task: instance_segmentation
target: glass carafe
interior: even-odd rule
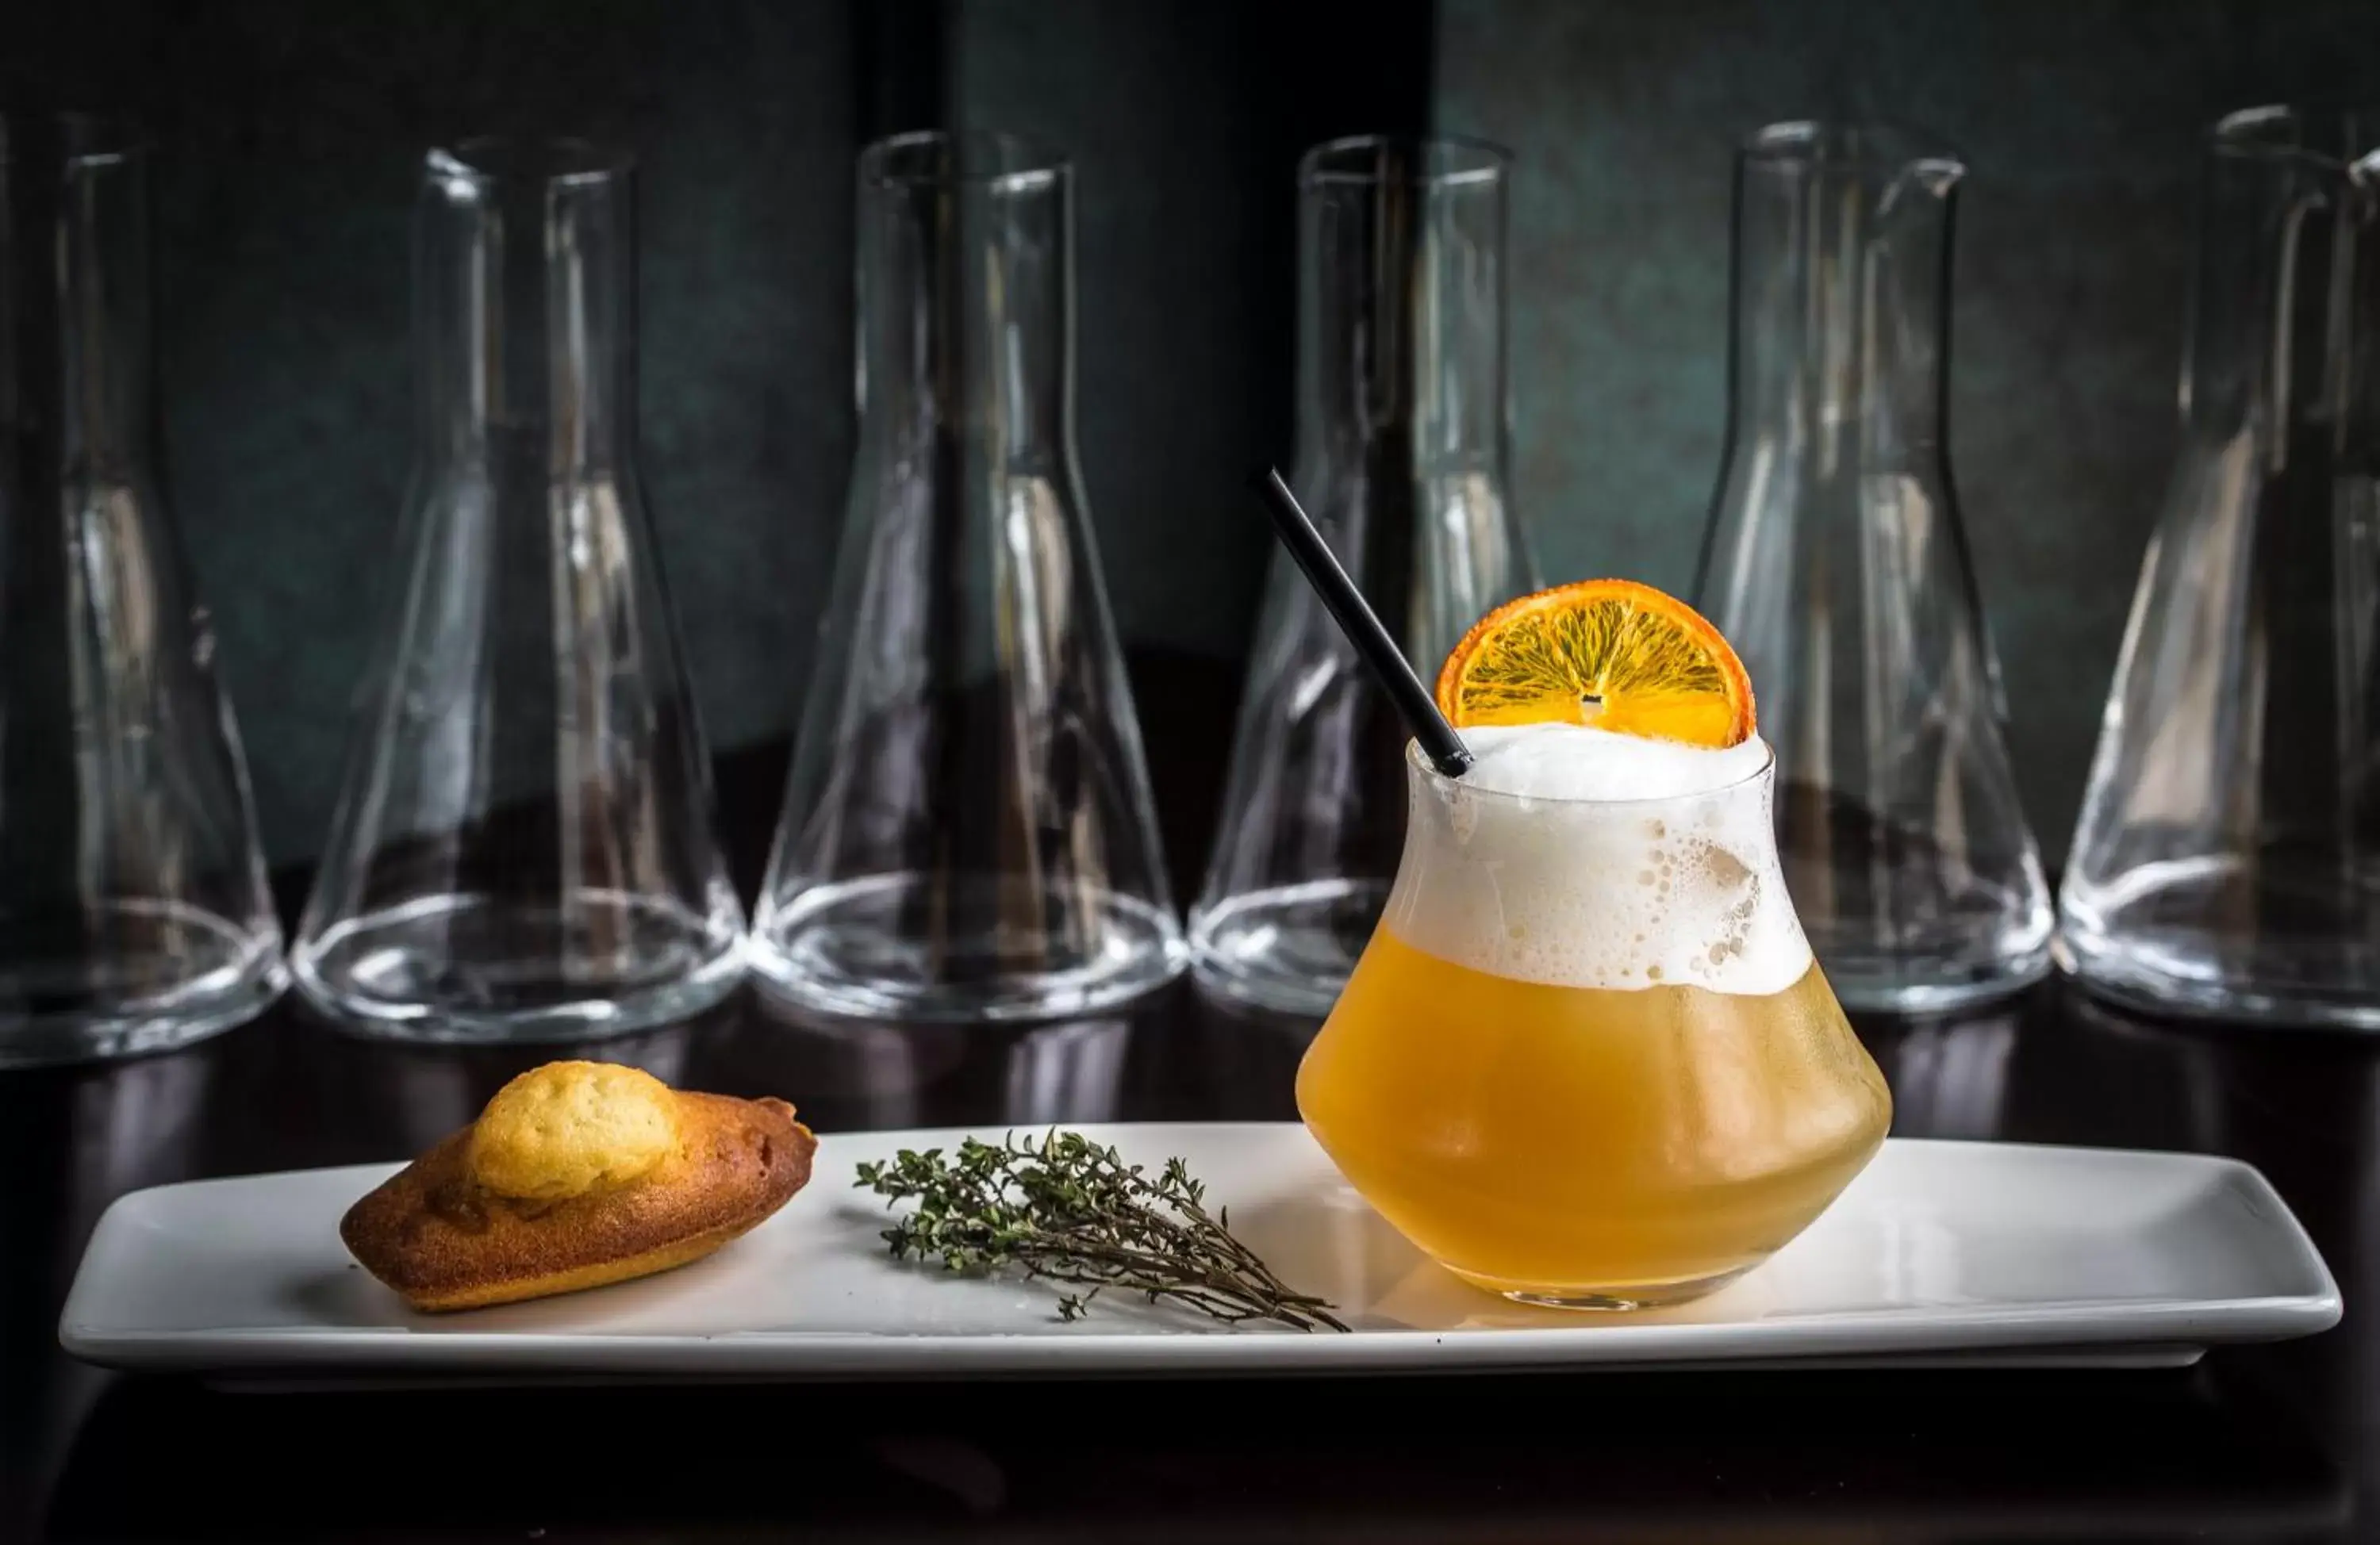
[[[755,967],[768,989],[815,1010],[872,1019],[1010,1021],[1092,1014],[1167,981],[1184,965],[1130,689],[1110,617],[1075,448],[1072,168],[1050,151],[1007,135],[918,133],[875,143],[860,158],[858,199],[858,443],[834,585],[753,934]]]
[[[1405,757],[1411,805],[1402,858],[1378,928],[1299,1069],[1297,1104],[1313,1134],[1360,1193],[1418,1248],[1473,1284],[1526,1301],[1609,1310],[1655,1306],[1701,1296],[1755,1265],[1814,1221],[1876,1153],[1889,1123],[1890,1095],[1814,961],[1783,885],[1770,809],[1773,766],[1764,751],[1748,777],[1679,797],[1616,801],[1527,797],[1443,777],[1415,751]]]
[[[1426,682],[1468,627],[1497,604],[1536,587],[1536,577],[1508,494],[1505,241],[1510,157],[1497,147],[1463,140],[1359,137],[1318,145],[1300,163],[1296,434],[1289,480],[1304,506]],[[1390,705],[1284,552],[1274,553],[1240,711],[1220,822],[1190,931],[1198,980],[1225,996],[1275,1009],[1319,1014],[1330,1006],[1370,933],[1393,876],[1405,808],[1396,754],[1405,734]]]
[[[1783,866],[1805,927],[1836,989],[1854,1008],[1918,1011],[1954,1008],[2022,987],[2046,972],[2052,912],[2036,847],[2020,804],[2004,739],[2002,692],[1957,508],[1945,443],[1952,210],[1964,164],[1942,148],[1888,126],[1787,123],[1759,130],[1740,151],[1736,172],[1729,445],[1700,564],[1696,603],[1737,647],[1756,689],[1760,731],[1777,749]]]
[[[188,581],[160,465],[152,353],[147,153],[135,134],[105,121],[19,115],[0,118],[0,1067],[167,1049],[241,1022],[268,1005],[285,984],[281,935],[267,888],[240,743],[213,671],[213,627]]]
[[[638,459],[633,175],[625,160],[582,143],[481,140],[429,154],[415,218],[415,372],[419,418],[413,479],[400,525],[381,645],[361,691],[346,778],[292,958],[307,998],[347,1029],[395,1038],[465,1041],[573,1040],[627,1032],[690,1015],[723,996],[740,976],[742,912],[716,843],[709,763],[650,528]]]
[[[2380,1026],[2380,112],[2326,115],[2275,106],[2234,113],[2213,129],[2205,157],[2193,305],[2180,393],[2181,442],[2159,524],[2143,567],[2060,894],[2060,960],[2095,992],[2153,1008],[2245,1020]]]

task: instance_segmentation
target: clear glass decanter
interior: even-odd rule
[[[1161,984],[1184,965],[1129,684],[1108,610],[1075,446],[1072,168],[1049,150],[1006,135],[917,133],[876,143],[860,158],[858,199],[858,443],[834,585],[752,938],[762,985],[795,1004],[832,1014],[917,1020],[1012,1021],[1090,1014]]]
[[[1307,152],[1300,167],[1296,437],[1289,480],[1301,502],[1426,682],[1465,631],[1493,606],[1538,585],[1508,491],[1506,233],[1510,158],[1501,149],[1472,141],[1363,137],[1328,142]],[[1405,732],[1390,705],[1284,552],[1275,552],[1239,715],[1220,825],[1189,928],[1199,982],[1228,998],[1280,1010],[1319,1014],[1333,1002],[1371,934],[1397,868],[1407,800],[1399,767]]]
[[[2321,115],[2275,105],[2231,114],[2214,127],[2205,154],[2194,301],[2180,392],[2180,451],[2140,578],[2060,894],[2059,961],[2096,993],[2140,1006],[2240,1020],[2380,1027],[2380,114]]]
[[[164,1050],[240,1023],[271,1004],[286,981],[237,732],[214,673],[212,623],[190,589],[161,469],[152,366],[147,149],[127,127],[94,119],[0,116],[0,1067]]]
[[[429,154],[416,215],[415,365],[419,426],[381,646],[360,693],[347,775],[292,957],[306,998],[347,1029],[406,1040],[569,1040],[629,1032],[689,1015],[720,999],[739,979],[743,916],[716,841],[709,763],[647,514],[638,459],[633,173],[625,160],[584,143],[484,140]]]
[[[1756,688],[1759,727],[1779,758],[1777,816],[1783,868],[1803,926],[1842,1003],[1859,1008],[1930,1012],[1981,1001],[2034,982],[2046,971],[2051,915],[2045,875],[2017,794],[2003,737],[2003,695],[1959,515],[1945,444],[1952,209],[1964,164],[1944,148],[1888,126],[1786,122],[1759,130],[1740,151],[1736,174],[1729,446],[1702,556],[1696,604],[1735,645]]]

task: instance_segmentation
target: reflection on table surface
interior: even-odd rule
[[[513,1072],[573,1051],[636,1064],[685,1086],[788,1096],[820,1132],[931,1125],[1293,1117],[1292,1076],[1312,1026],[1214,1004],[1185,982],[1115,1018],[1026,1029],[911,1028],[810,1020],[743,994],[701,1020],[590,1048],[400,1049],[342,1038],[285,1008],[211,1044],[152,1061],[0,1078],[1,1414],[8,1539],[36,1517],[55,1538],[389,1538],[761,1539],[788,1525],[825,1538],[903,1539],[965,1527],[1005,1538],[1240,1538],[1274,1531],[1315,1539],[1984,1538],[2198,1532],[2349,1539],[2372,1510],[2380,1371],[2360,1302],[2380,1224],[2372,1217],[2379,1047],[2353,1038],[2172,1028],[2119,1016],[2051,984],[2010,1006],[1959,1019],[1860,1025],[1895,1089],[1899,1135],[2116,1144],[2229,1153],[2262,1167],[2305,1221],[2343,1285],[2347,1322],[2310,1342],[2217,1351],[2191,1371],[1582,1375],[1451,1381],[421,1390],[262,1395],[83,1370],[55,1351],[55,1314],[91,1225],[115,1195],[171,1179],[402,1157],[460,1125]]]

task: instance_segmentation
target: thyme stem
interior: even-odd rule
[[[1078,1133],[1052,1130],[1040,1139],[1008,1137],[999,1145],[965,1139],[955,1152],[903,1150],[892,1163],[857,1165],[857,1185],[896,1202],[917,1204],[881,1233],[896,1258],[940,1261],[949,1271],[977,1275],[1012,1265],[1030,1276],[1089,1290],[1061,1296],[1058,1313],[1063,1321],[1080,1318],[1096,1294],[1110,1289],[1143,1294],[1150,1303],[1171,1300],[1225,1322],[1269,1321],[1305,1330],[1349,1330],[1323,1298],[1293,1291],[1229,1229],[1228,1213],[1208,1213],[1202,1187],[1174,1157],[1154,1177]]]

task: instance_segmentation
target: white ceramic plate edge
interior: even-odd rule
[[[2272,1297],[1936,1308],[1898,1317],[1865,1311],[1829,1326],[1823,1316],[1802,1315],[1788,1334],[1758,1321],[1676,1324],[1610,1322],[1585,1344],[1575,1329],[1366,1330],[1354,1335],[1270,1334],[934,1334],[810,1331],[650,1335],[440,1332],[433,1337],[338,1326],[149,1332],[92,1322],[91,1262],[111,1260],[134,1212],[159,1204],[156,1191],[120,1197],[102,1217],[60,1319],[60,1344],[78,1358],[116,1368],[266,1374],[331,1369],[438,1379],[449,1370],[528,1376],[903,1378],[1461,1371],[1607,1366],[1820,1366],[2015,1361],[2095,1365],[2189,1362],[2208,1344],[2289,1338],[2325,1330],[2340,1318],[2339,1294],[2326,1265],[2284,1202],[2252,1166],[2221,1156],[2128,1154],[2144,1165],[2168,1159],[2223,1173],[2270,1213],[2267,1244],[2289,1246],[2288,1275],[2306,1291]],[[2109,1150],[1895,1141],[1905,1149],[1996,1150],[2046,1164],[2074,1154],[2105,1164]],[[854,1134],[880,1146],[949,1144],[963,1129]],[[1181,1131],[1179,1128],[1084,1127],[1097,1140]],[[346,1166],[358,1194],[396,1165]],[[240,1186],[266,1177],[198,1180],[172,1188]],[[1228,1139],[1229,1127],[1200,1131]]]

